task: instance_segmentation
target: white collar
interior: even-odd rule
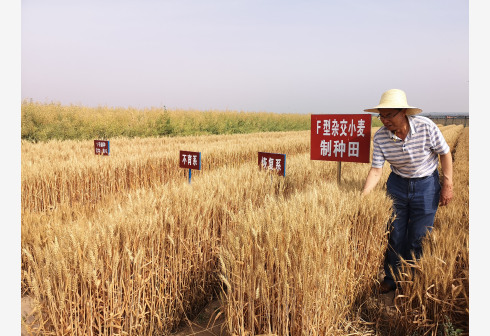
[[[409,130],[406,138],[405,139],[405,140],[410,136],[416,133],[416,130],[415,125],[413,121],[413,117],[415,116],[407,116],[407,117],[409,124]],[[395,140],[393,141],[399,141],[397,140],[403,141],[400,137],[396,136],[396,134],[395,133],[388,130],[391,139]]]

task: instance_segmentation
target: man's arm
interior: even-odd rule
[[[443,206],[447,205],[453,197],[453,172],[452,157],[449,151],[446,155],[440,155],[441,165],[443,177],[442,183],[442,187],[440,195],[440,205]]]
[[[362,196],[366,195],[367,194],[372,191],[379,181],[382,175],[382,168],[375,168],[371,167],[371,168],[366,179],[366,180],[363,191],[362,192]]]

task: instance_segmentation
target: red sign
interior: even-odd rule
[[[201,154],[200,152],[180,151],[179,160],[179,166],[182,168],[201,170]]]
[[[285,176],[286,156],[285,154],[270,153],[262,152],[258,152],[258,162],[259,168],[264,169],[275,171],[279,176]]]
[[[110,147],[109,142],[108,140],[94,140],[94,144],[95,154],[98,155],[109,155],[110,151]]]
[[[346,162],[370,163],[371,123],[371,115],[366,113],[358,115],[354,114],[323,114],[311,115],[311,149],[310,156],[311,160],[339,161]]]

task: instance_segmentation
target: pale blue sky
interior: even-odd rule
[[[69,104],[147,107],[165,105],[170,108],[218,109],[297,113],[357,113],[378,103],[382,92],[395,87],[406,91],[409,104],[422,108],[426,112],[469,112],[469,1],[451,0],[372,1],[364,0],[320,1],[153,1],[28,1],[21,2],[21,97],[43,102],[53,101]]]

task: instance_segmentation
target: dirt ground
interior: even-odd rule
[[[219,302],[216,300],[211,302],[199,313],[197,317],[186,326],[181,328],[180,330],[172,335],[177,336],[197,335],[200,336],[229,336],[229,334],[225,332],[224,319],[224,315],[218,316],[217,312],[219,307]],[[31,297],[27,296],[21,298],[21,313],[22,319],[21,336],[29,336],[25,327],[24,322],[28,323],[32,322],[33,301]]]
[[[180,330],[176,333],[171,335],[178,336],[196,335],[203,336],[229,336],[230,334],[225,331],[224,319],[224,315],[218,316],[218,311],[220,304],[218,300],[216,300],[209,303],[198,315],[189,325]]]
[[[21,336],[28,336],[28,334],[25,328],[24,322],[28,322],[27,323],[31,322],[33,318],[29,315],[31,314],[33,309],[32,304],[32,299],[28,296],[26,296],[21,298],[21,313],[22,319],[21,332]]]

